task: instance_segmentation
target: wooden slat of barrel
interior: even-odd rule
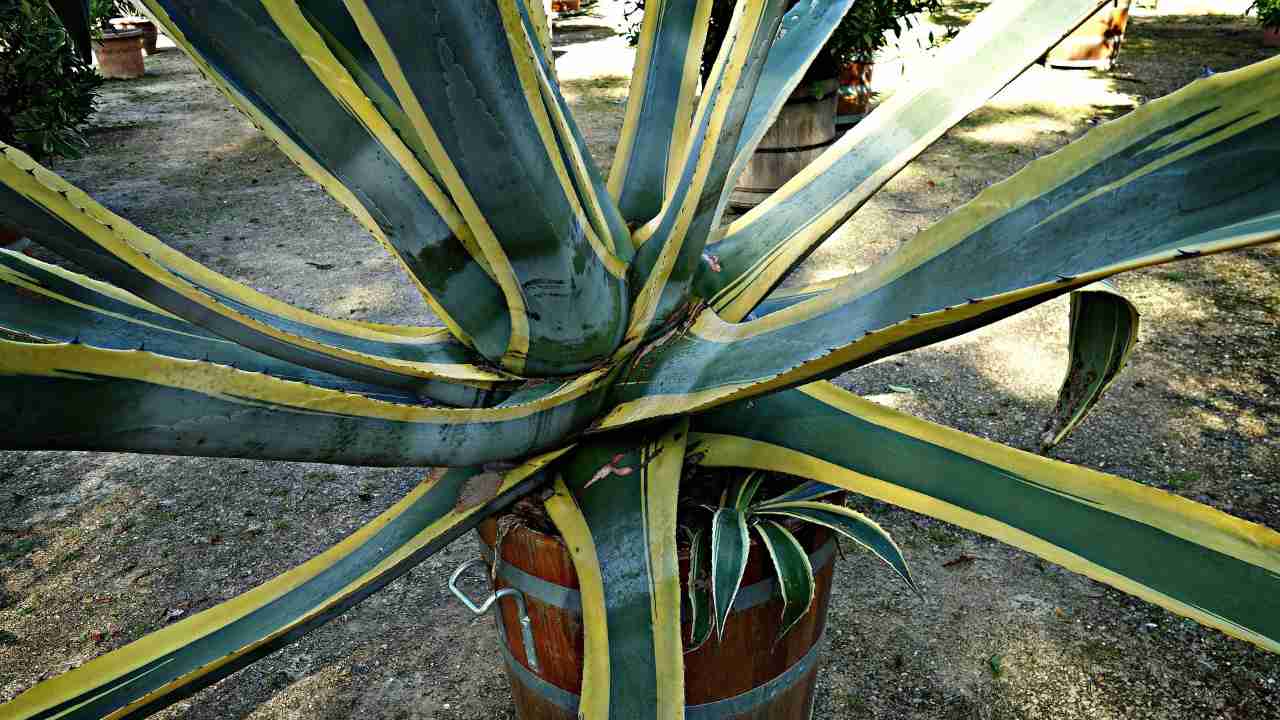
[[[539,675],[553,684],[575,694],[581,694],[582,659],[585,640],[580,613],[570,612],[525,593],[525,601],[532,625],[540,668]],[[539,533],[525,530],[509,532],[503,539],[502,552],[504,562],[561,587],[577,589],[578,582],[571,558],[559,540]],[[513,656],[523,661],[526,655],[520,628],[516,603],[512,600],[503,599],[499,606]],[[489,548],[493,548],[497,533],[496,523],[486,522],[479,527],[481,541]],[[499,577],[494,590],[512,586]]]
[[[775,647],[782,609],[780,596],[740,610],[740,601],[731,615],[722,644],[714,638],[702,648],[685,656],[686,700],[692,714],[705,718],[742,718],[805,718],[812,703],[816,664],[806,669],[797,664],[816,660],[816,645],[823,635],[834,565],[829,533],[806,527],[799,537],[809,552],[825,545],[815,568],[817,595],[814,609]],[[523,720],[572,720],[581,684],[583,633],[579,612],[563,609],[564,598],[548,604],[531,591],[524,594],[533,628],[540,669],[534,673],[527,664],[514,601],[500,600],[500,634],[507,651],[507,668],[518,715]],[[557,539],[520,529],[508,533],[501,545],[506,574],[514,568],[554,584],[542,586],[541,592],[549,595],[578,587],[571,560]],[[772,578],[772,569],[765,553],[758,551],[751,556],[743,585],[743,596],[767,594],[770,588],[759,584]],[[480,527],[480,539],[491,548],[496,538],[496,523],[488,522]],[[758,688],[772,683],[768,697],[761,703]],[[514,585],[527,587],[538,580],[525,577]],[[784,677],[789,669],[802,670],[797,677]],[[495,587],[513,586],[500,576]],[[682,558],[682,577],[687,570],[687,558]]]
[[[517,710],[517,716],[522,720],[577,720],[577,714],[575,710],[558,705],[541,692],[525,684],[525,680],[516,673],[509,663],[506,670],[512,690],[514,704]]]
[[[769,652],[779,629],[779,621],[783,608],[780,598],[746,610],[732,612],[722,640],[712,639],[702,648],[685,656],[686,678],[686,702],[691,705],[712,703],[749,692],[774,680],[803,659],[823,637],[834,562],[830,562],[820,570],[814,570],[817,589],[814,608]],[[759,720],[783,718],[806,718],[813,699],[813,680],[817,669],[816,665],[781,693],[745,712],[714,715],[727,720]]]
[[[740,178],[730,198],[731,205],[741,208],[753,207],[775,191],[802,170],[825,151],[836,138],[836,111],[837,95],[832,93],[820,100],[809,98],[790,100],[783,106],[774,124],[764,136]]]

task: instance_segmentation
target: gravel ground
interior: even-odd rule
[[[852,553],[839,567],[816,717],[915,718],[1280,718],[1280,662],[1275,657],[982,537],[886,505],[858,502],[900,541],[927,595],[919,601],[870,558]],[[0,699],[186,615],[223,601],[310,557],[393,503],[422,477],[422,471],[94,453],[4,453],[0,465]],[[402,323],[429,322],[429,313],[393,263],[330,199],[229,108],[179,53],[149,57],[147,78],[108,85],[85,158],[54,163],[57,171],[188,254],[265,292],[320,313]],[[1057,457],[1161,487],[1271,527],[1280,527],[1280,250],[1270,247],[1124,275],[1118,283],[1143,312],[1142,340],[1128,370]],[[470,537],[447,549],[353,611],[298,643],[158,715],[167,718],[513,718],[490,619],[475,619],[447,596],[448,572],[477,551]],[[1163,13],[1134,18],[1120,66],[1109,76],[1034,68],[900,175],[797,274],[796,282],[835,276],[865,267],[991,183],[1103,121],[1193,81],[1207,66],[1220,72],[1267,57],[1254,26],[1232,17]],[[1012,446],[1031,450],[1065,369],[1066,303],[1060,300],[973,334],[872,365],[840,379],[841,384],[889,404]],[[581,17],[561,35],[561,74],[596,156],[608,161],[621,121],[626,47],[602,29],[617,19]],[[892,93],[894,73],[881,73],[880,90]],[[955,2],[957,18],[983,3]]]

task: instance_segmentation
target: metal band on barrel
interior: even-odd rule
[[[824,632],[802,658],[781,674],[764,684],[732,697],[703,704],[686,706],[685,717],[689,720],[711,720],[743,714],[769,702],[792,687],[815,667],[826,639]],[[572,713],[577,713],[580,695],[565,690],[537,676],[514,658],[509,649],[504,627],[499,616],[495,615],[501,640],[499,644],[507,666],[515,678],[528,689],[554,705]]]
[[[509,563],[503,562],[499,567],[498,576],[510,586],[521,591],[528,597],[578,615],[582,612],[580,594],[577,590],[552,583],[522,571]],[[733,605],[733,611],[742,611],[765,603],[778,594],[777,579],[770,578],[741,589]],[[826,566],[834,555],[836,540],[832,538],[808,556],[815,572]]]

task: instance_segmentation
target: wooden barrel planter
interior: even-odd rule
[[[148,18],[141,16],[127,16],[110,20],[111,26],[117,30],[137,30],[143,32],[143,49],[146,55],[153,55],[157,52],[158,36],[157,26]]]
[[[808,526],[796,531],[815,568],[816,592],[813,609],[776,645],[783,605],[767,554],[753,539],[748,568],[721,642],[712,637],[700,650],[684,655],[686,716],[692,720],[806,720],[811,716],[819,657],[822,649],[836,550],[836,540],[823,528]],[[584,633],[577,579],[570,556],[559,538],[519,526],[504,534],[494,590],[513,588],[521,592],[531,625],[537,663],[528,662],[517,603],[513,597],[499,598],[497,630],[519,720],[577,720],[577,707],[582,688]],[[488,562],[498,533],[496,521],[489,519],[478,530]],[[687,554],[681,554],[682,596],[688,567]],[[681,628],[687,642],[689,627]]]
[[[836,110],[838,93],[832,92],[816,99],[808,88],[802,88],[787,101],[769,131],[765,134],[730,196],[730,205],[739,209],[748,209],[757,205],[802,170],[827,149],[836,140]]]
[[[1104,6],[1093,16],[1049,52],[1046,58],[1047,65],[1062,68],[1083,68],[1104,71],[1110,70],[1120,50],[1128,22],[1131,0],[1113,0]]]
[[[142,51],[144,36],[141,30],[125,30],[123,31],[105,31],[100,39],[93,40],[93,48],[98,64],[98,71],[103,77],[113,79],[131,79],[142,77],[145,71]]]

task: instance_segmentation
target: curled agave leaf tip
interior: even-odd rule
[[[922,590],[914,580],[909,576],[907,576],[906,580],[910,588],[918,599],[922,601],[926,599]]]

